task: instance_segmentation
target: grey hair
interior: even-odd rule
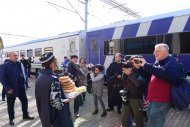
[[[159,43],[161,44],[157,44],[156,43],[155,48],[158,47],[162,47],[160,48],[164,49],[169,52],[169,46],[168,45],[164,43]]]

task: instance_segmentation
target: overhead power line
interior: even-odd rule
[[[74,7],[70,2],[69,0],[67,0],[67,1],[73,9],[75,12],[75,13],[79,14],[78,15],[81,19],[81,20],[85,22],[85,21],[82,17],[77,11]]]
[[[129,8],[114,0],[99,0],[107,4],[112,6],[112,7],[116,8],[121,11],[135,18],[141,18],[141,16]]]
[[[66,10],[71,12],[76,13],[76,12],[70,9],[64,7],[51,2],[47,1],[46,2],[50,5],[55,5],[53,7],[57,9],[56,6]],[[58,10],[59,12],[59,9]]]
[[[6,33],[0,33],[0,35],[13,36],[26,38],[36,38],[38,37],[34,37],[23,35],[14,34]]]

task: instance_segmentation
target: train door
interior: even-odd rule
[[[88,49],[89,47],[88,51],[89,49],[89,55],[88,56],[90,57],[88,58],[90,63],[96,64],[100,64],[101,60],[100,62],[100,49],[101,51],[100,46],[100,36],[98,35],[94,35],[96,36],[91,36],[90,39],[90,43]]]
[[[69,48],[68,53],[67,53],[69,57],[72,55],[79,55],[77,54],[76,45],[76,39],[70,39],[69,42]]]

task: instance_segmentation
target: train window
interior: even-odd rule
[[[156,45],[156,36],[150,36],[146,37],[142,37],[134,38],[125,39],[124,42],[124,53],[127,54],[152,54],[154,50],[154,46]]]
[[[44,53],[51,52],[53,52],[53,47],[48,47],[44,48]]]
[[[25,50],[20,50],[20,56],[23,55],[25,56]]]
[[[28,51],[27,49],[27,57],[33,57],[33,49],[29,49]]]
[[[10,53],[8,52],[7,53],[6,51],[5,56],[7,59],[10,55]]]
[[[19,51],[15,51],[18,56],[19,56]]]
[[[96,39],[92,39],[91,44],[91,49],[93,52],[97,51],[97,43]]]
[[[113,40],[107,41],[104,42],[104,54],[107,55],[113,55],[118,52],[122,53],[122,49],[123,49],[121,45],[123,44],[120,42],[124,41],[120,39],[117,40]]]
[[[35,49],[35,57],[40,57],[42,54],[42,48],[39,48]]]
[[[190,41],[189,36],[190,38],[190,32],[184,32],[186,33],[181,33],[179,34],[180,42],[180,53],[190,53],[190,47],[189,49],[190,45]]]

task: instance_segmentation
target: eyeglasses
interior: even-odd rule
[[[161,50],[156,50],[152,53],[155,54],[163,51]]]

